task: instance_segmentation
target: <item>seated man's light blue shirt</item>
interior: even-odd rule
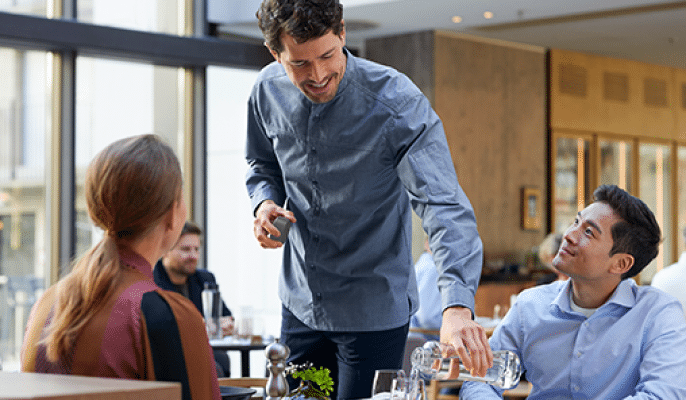
[[[411,255],[412,209],[418,214],[429,237],[436,264],[441,273],[440,281],[443,306],[463,306],[473,310],[475,293],[482,267],[482,247],[472,206],[458,183],[442,124],[426,97],[406,76],[388,67],[355,57],[347,51],[346,70],[334,98],[326,103],[312,103],[290,80],[280,63],[271,63],[260,72],[249,100],[246,158],[249,164],[246,183],[253,207],[268,199],[282,205],[288,196],[290,209],[297,219],[284,246],[283,265],[279,280],[279,295],[284,305],[301,321],[313,329],[327,331],[378,331],[396,328],[408,323],[417,306],[417,290]]]
[[[442,306],[440,293],[437,286],[438,276],[437,270],[430,253],[426,252],[419,257],[415,266],[419,296],[419,307],[416,313],[412,317],[410,323],[410,327],[432,330],[439,330],[442,323]],[[428,340],[438,340],[438,335],[425,335]]]
[[[677,300],[650,286],[637,286],[631,278],[622,281],[608,301],[600,307],[589,318],[571,309],[571,280],[560,281],[526,290],[520,294],[513,307],[493,333],[490,343],[493,350],[506,349],[515,351],[520,358],[528,381],[534,386],[528,400],[585,399],[611,400],[616,399],[686,399],[686,321]],[[463,384],[460,400],[500,399],[502,391],[485,384],[471,382]]]

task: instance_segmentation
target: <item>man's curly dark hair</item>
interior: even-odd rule
[[[338,0],[264,0],[256,14],[259,26],[263,34],[267,46],[278,54],[284,49],[281,40],[282,34],[287,34],[291,36],[299,43],[325,35],[330,29],[334,35],[340,35],[344,28],[342,20],[343,7]]]
[[[603,185],[594,190],[594,200],[608,204],[621,220],[612,226],[611,232],[614,243],[609,255],[620,253],[627,253],[633,256],[634,263],[631,269],[622,275],[622,279],[633,277],[643,270],[645,266],[657,256],[661,239],[661,231],[653,213],[643,201],[629,194],[615,185]]]

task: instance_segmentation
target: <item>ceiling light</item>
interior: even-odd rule
[[[485,11],[483,15],[485,19],[490,19],[494,17],[492,16],[494,16],[492,12],[488,11]]]
[[[452,18],[452,22],[457,24],[458,23],[462,22],[462,17],[458,16],[453,16]]]

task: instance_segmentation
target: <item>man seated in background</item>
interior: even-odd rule
[[[553,261],[553,266],[571,278],[535,287],[522,292],[489,341],[493,350],[513,350],[519,357],[527,379],[533,386],[528,400],[581,398],[606,400],[635,398],[686,399],[686,324],[679,301],[650,286],[638,286],[633,279],[658,253],[660,230],[653,214],[644,203],[616,186],[603,185],[594,192],[595,202],[580,212],[572,225],[565,232],[561,246]],[[483,383],[471,382],[463,384],[460,400],[502,398],[502,390]]]
[[[209,271],[197,268],[201,243],[200,238],[202,234],[200,227],[191,221],[187,221],[184,226],[177,242],[173,248],[156,263],[153,273],[155,282],[162,289],[178,292],[193,302],[199,312],[203,314],[202,298],[201,294],[204,288],[205,282],[217,283],[214,275]],[[228,356],[226,352],[214,350],[214,354],[217,365],[217,371],[218,377],[230,377],[230,365]],[[224,335],[232,335],[234,328],[234,320],[229,310],[222,300],[222,316],[220,320]]]
[[[553,267],[552,262],[560,247],[563,235],[559,233],[549,233],[544,239],[539,246],[538,251],[538,256],[540,263],[549,271],[546,275],[537,280],[536,284],[538,285],[550,283],[557,280],[566,280],[568,277]]]
[[[686,285],[686,252],[683,252],[680,257],[677,263],[671,265],[657,272],[653,277],[651,285],[668,293],[676,297],[681,302],[683,311],[686,313],[686,291],[684,288]],[[686,240],[686,227],[683,232],[684,240]]]

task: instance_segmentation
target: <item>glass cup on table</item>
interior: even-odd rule
[[[406,378],[403,370],[387,369],[375,370],[371,396],[373,400],[387,400],[391,399],[391,393],[395,391],[397,395],[401,389],[404,390]]]
[[[398,381],[394,382],[391,393],[391,399],[396,400],[426,400],[425,381],[419,378],[418,373],[403,382]]]

